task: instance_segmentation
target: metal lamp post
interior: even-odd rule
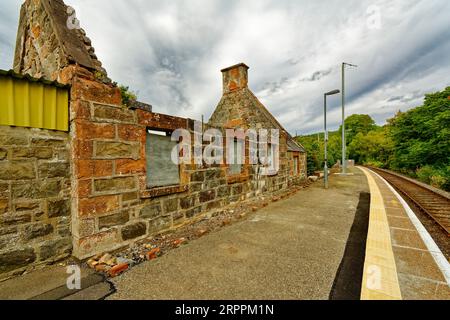
[[[345,122],[345,67],[348,66],[357,68],[357,66],[352,64],[347,63],[343,62],[345,63],[342,63],[342,96],[341,94],[342,102],[342,173],[344,176],[347,172],[346,150],[346,143]]]
[[[328,141],[327,120],[327,96],[335,95],[340,93],[340,90],[334,90],[324,94],[324,151],[325,155],[324,164],[324,173],[325,189],[328,189],[328,156],[327,149]]]

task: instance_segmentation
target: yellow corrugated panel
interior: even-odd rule
[[[63,131],[68,131],[69,101],[69,89],[26,79],[20,79],[7,75],[0,75],[0,125],[31,127]]]

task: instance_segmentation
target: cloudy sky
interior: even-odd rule
[[[242,61],[250,66],[249,76],[250,88],[290,132],[305,134],[323,129],[323,93],[340,87],[340,63],[344,61],[357,64],[360,68],[347,71],[347,105],[349,114],[359,113],[370,114],[381,125],[399,110],[404,110],[421,104],[425,93],[441,90],[450,84],[450,0],[391,0],[372,1],[350,0],[242,0],[238,1],[228,0],[65,0],[66,4],[74,6],[82,26],[92,40],[97,54],[113,80],[128,85],[137,92],[140,100],[152,104],[156,112],[166,113],[200,119],[202,114],[208,119],[221,97],[221,78],[220,69]],[[11,69],[20,4],[23,0],[0,0],[0,69]],[[340,98],[337,96],[330,98],[329,125],[337,129],[341,120]]]

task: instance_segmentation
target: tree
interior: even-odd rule
[[[346,130],[346,136],[347,144],[350,144],[355,136],[359,133],[366,134],[377,127],[374,120],[368,115],[356,114],[349,117],[345,120]],[[342,126],[340,126],[339,135],[342,135]]]
[[[393,163],[393,168],[414,171],[419,168],[428,165],[441,168],[450,165],[450,86],[443,91],[426,95],[424,105],[416,108],[404,113],[399,112],[394,118],[389,120],[389,132],[395,146],[395,155]]]
[[[350,144],[348,148],[351,159],[352,158],[358,163],[375,165],[381,167],[388,167],[392,160],[393,151],[394,145],[388,134],[388,130],[387,127],[382,127],[371,131],[366,134],[358,133]]]

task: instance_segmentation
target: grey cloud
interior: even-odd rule
[[[246,62],[250,67],[250,86],[272,112],[290,132],[314,132],[322,129],[323,109],[323,92],[340,87],[339,64],[343,61],[359,64],[359,69],[348,71],[347,82],[347,108],[349,113],[371,113],[380,124],[400,109],[405,110],[420,102],[424,93],[440,90],[449,85],[450,63],[448,56],[450,49],[450,2],[446,0],[422,1],[399,0],[394,2],[382,1],[376,2],[381,8],[382,30],[369,30],[366,24],[366,9],[374,2],[369,0],[329,1],[287,0],[210,1],[202,0],[182,1],[132,0],[64,0],[78,10],[81,24],[91,38],[97,54],[114,81],[125,84],[138,93],[140,100],[153,104],[155,111],[196,118],[203,114],[210,115],[220,98],[222,91],[220,69],[238,62]],[[0,69],[11,68],[19,10],[22,0],[0,1]],[[340,123],[340,99],[336,96],[329,100],[329,128],[337,128]]]
[[[316,81],[320,80],[324,77],[328,75],[332,72],[332,69],[328,69],[328,70],[321,71],[317,71],[313,73],[310,77],[304,78],[300,81]]]

